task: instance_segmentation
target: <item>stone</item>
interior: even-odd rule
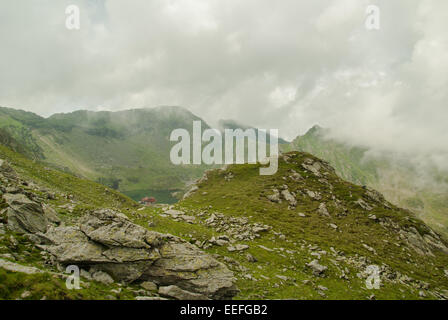
[[[61,219],[58,216],[58,214],[54,208],[47,204],[42,204],[42,208],[45,216],[46,216],[47,220],[52,223],[58,225],[61,223]]]
[[[266,247],[262,245],[259,245],[257,246],[269,252],[273,252],[275,250]]]
[[[328,288],[321,285],[319,285],[317,286],[318,290],[325,291],[329,290],[328,289]]]
[[[84,269],[81,269],[80,272],[80,276],[88,280],[92,280],[92,276],[89,272]]]
[[[247,262],[251,262],[253,263],[258,261],[254,256],[249,253],[247,254],[246,255],[246,259],[249,261]]]
[[[318,210],[318,213],[323,216],[330,217],[330,215],[326,206],[325,203],[320,203]]]
[[[222,263],[193,245],[177,237],[148,230],[131,222],[124,214],[108,209],[102,209],[87,214],[80,218],[76,226],[50,226],[47,232],[40,236],[46,239],[47,243],[37,245],[51,254],[57,262],[63,265],[76,264],[89,268],[93,279],[109,282],[113,279],[117,281],[129,282],[138,281],[142,282],[149,281],[156,283],[160,286],[166,286],[175,285],[183,290],[199,294],[214,299],[225,299],[234,296],[238,291],[234,285],[235,279],[232,272]]]
[[[235,247],[236,251],[241,251],[245,250],[249,248],[249,245],[243,244],[236,244]]]
[[[154,282],[146,281],[140,284],[141,287],[148,291],[152,291],[156,292],[158,289],[157,285]]]
[[[277,278],[281,280],[286,281],[288,280],[288,277],[281,275],[276,275]]]
[[[281,202],[280,194],[278,190],[277,189],[273,189],[273,194],[267,196],[267,197],[271,202],[275,202],[277,203]]]
[[[311,159],[307,158],[307,160],[306,158],[302,164],[302,167],[307,170],[311,172],[317,177],[321,177],[321,175],[320,171],[322,167],[321,167],[320,163]]]
[[[18,272],[28,274],[35,274],[42,273],[42,271],[41,270],[34,267],[30,267],[11,262],[0,258],[0,268],[13,272]]]
[[[114,283],[114,281],[112,277],[108,274],[106,272],[100,271],[96,271],[91,274],[93,280],[107,285]]]
[[[294,207],[297,205],[297,201],[293,195],[288,191],[290,190],[284,189],[286,190],[282,190],[281,194],[286,201],[288,201],[291,206]]]
[[[182,289],[174,285],[169,285],[171,286],[166,286],[160,287],[158,292],[160,295],[169,297],[174,298],[178,300],[208,300],[208,298],[202,294],[190,292]]]
[[[13,231],[20,233],[28,233],[45,232],[47,229],[48,221],[44,214],[43,210],[40,204],[31,200],[26,196],[22,194],[7,194],[3,194],[3,198],[9,206],[6,212],[8,221],[8,227]]]
[[[184,194],[184,195],[182,199],[185,199],[189,197],[195,192],[198,190],[198,186],[194,185]]]
[[[338,228],[338,226],[336,224],[330,223],[329,226],[334,229],[337,230]]]
[[[314,275],[319,276],[323,274],[328,268],[325,266],[319,264],[318,260],[314,260],[309,263],[306,265],[312,269]]]
[[[370,211],[373,209],[368,203],[363,200],[364,199],[359,198],[355,203],[359,205],[361,208],[365,210]]]
[[[149,300],[147,301],[152,300],[168,300],[165,298],[159,297],[153,296],[155,297],[149,296],[139,296],[135,297],[135,300]]]

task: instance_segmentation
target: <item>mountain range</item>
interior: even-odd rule
[[[116,191],[102,185],[47,166],[39,161],[35,161],[0,145],[0,299],[90,299],[125,300],[279,299],[448,299],[448,242],[409,211],[394,206],[375,190],[350,183],[340,178],[327,162],[303,152],[289,152],[279,156],[279,170],[272,176],[259,176],[260,164],[233,165],[206,171],[185,199],[174,205],[142,206]],[[78,268],[81,279],[78,290],[73,290],[66,284],[72,268]]]
[[[169,140],[170,132],[177,128],[185,128],[191,133],[193,120],[202,121],[202,128],[211,128],[207,123],[184,108],[164,106],[150,109],[137,109],[114,112],[75,111],[71,113],[57,114],[44,118],[33,113],[9,108],[0,108],[0,141],[12,149],[49,166],[111,187],[137,200],[145,196],[154,196],[160,203],[174,203],[184,193],[188,185],[200,177],[205,170],[213,166],[201,165],[176,166],[169,162],[169,152],[174,143]],[[354,146],[331,137],[331,130],[315,126],[305,134],[289,142],[279,137],[279,145],[282,152],[295,151],[307,152],[329,162],[340,177],[355,184],[367,186],[379,190],[390,202],[413,211],[434,229],[443,234],[448,235],[448,174],[435,170],[425,172],[425,178],[407,159],[393,157],[386,153],[370,157],[369,148],[364,146]],[[220,130],[229,129],[257,129],[240,123],[234,120],[221,120],[218,125]]]

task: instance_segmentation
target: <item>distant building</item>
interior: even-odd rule
[[[153,197],[145,197],[140,200],[140,202],[141,204],[149,206],[154,204],[156,201],[157,200]]]

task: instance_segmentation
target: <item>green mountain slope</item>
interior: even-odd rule
[[[448,279],[444,271],[448,257],[444,241],[410,212],[396,207],[388,202],[377,192],[350,183],[340,179],[329,165],[308,154],[293,152],[282,155],[278,173],[272,176],[259,176],[258,165],[233,165],[224,170],[215,170],[207,173],[198,184],[195,193],[177,205],[176,209],[196,218],[192,226],[207,227],[212,230],[208,238],[192,227],[187,233],[200,245],[219,254],[229,256],[235,264],[229,264],[237,274],[239,280],[237,284],[241,291],[240,298],[299,299],[365,299],[373,296],[378,299],[414,299],[432,296],[423,287],[439,288],[433,297],[447,289]],[[379,266],[381,286],[378,290],[366,288],[370,265]],[[433,237],[438,239],[440,247],[431,249],[427,246]],[[167,215],[182,221],[182,216],[167,210]]]
[[[304,135],[298,137],[287,146],[282,146],[283,151],[294,150],[308,152],[327,161],[333,166],[340,177],[356,184],[369,186],[380,191],[391,202],[402,207],[407,208],[415,212],[427,223],[440,232],[448,235],[448,193],[447,174],[436,170],[426,171],[423,175],[408,160],[384,154],[380,156],[367,156],[368,148],[353,146],[328,138],[329,130],[315,126]]]
[[[184,109],[175,107],[162,107],[153,109],[139,109],[116,112],[100,112],[78,111],[67,114],[56,114],[46,119],[27,112],[4,108],[0,108],[0,127],[11,135],[26,150],[25,154],[44,161],[55,167],[104,184],[119,190],[137,199],[147,195],[157,194],[158,202],[168,202],[176,200],[171,196],[172,192],[183,188],[186,182],[193,181],[205,170],[206,166],[175,166],[169,162],[169,153],[174,142],[169,141],[170,132],[177,128],[185,128],[191,132],[193,121],[200,119]],[[209,126],[203,122],[203,129]]]
[[[206,165],[188,165],[180,166],[171,164],[169,153],[175,143],[168,140],[173,129],[184,128],[192,134],[193,121],[201,121],[203,130],[210,128],[204,121],[183,108],[166,106],[151,109],[137,109],[114,112],[94,112],[82,110],[64,114],[55,114],[48,118],[41,117],[33,113],[7,108],[0,108],[0,138],[4,144],[29,157],[44,162],[49,166],[98,182],[118,190],[137,200],[147,196],[152,196],[162,203],[172,203],[177,201],[173,194],[181,194],[187,185],[200,177],[205,170],[213,167]],[[249,128],[232,121],[222,121],[223,128]],[[288,142],[280,138],[278,143],[285,144]],[[267,142],[271,141],[268,135]]]
[[[156,300],[172,298],[190,297],[229,298],[235,294],[232,274],[226,267],[199,249],[172,235],[158,233],[155,226],[149,230],[148,226],[155,209],[148,208],[143,212],[138,204],[127,197],[102,185],[67,174],[44,166],[0,145],[0,299],[34,299],[105,299],[109,300],[124,299]],[[73,273],[66,271],[66,266],[75,266],[81,269],[79,289],[74,290],[67,286],[66,278]],[[176,286],[186,289],[171,292],[174,278]],[[182,272],[176,271],[173,266],[185,265]],[[195,259],[200,259],[202,264],[194,264]],[[175,260],[168,254],[174,250]],[[139,269],[146,270],[145,276]],[[88,230],[83,228],[94,226]]]
[[[148,230],[171,234],[187,240],[227,266],[234,273],[239,291],[236,299],[448,299],[448,249],[445,241],[409,212],[393,206],[374,191],[341,180],[326,163],[308,154],[293,152],[280,157],[278,174],[271,176],[259,176],[259,165],[233,165],[226,168],[208,171],[197,184],[197,190],[189,197],[174,206],[160,208],[140,207],[130,199],[99,184],[48,168],[0,145],[0,159],[5,159],[17,172],[19,179],[9,177],[10,171],[1,163],[2,185],[2,199],[11,198],[10,192],[24,195],[54,209],[54,213],[63,223],[59,227],[69,226],[100,208],[109,208],[124,213],[130,221]],[[143,296],[149,299],[168,297],[156,286],[164,286],[162,281],[150,286],[139,281],[123,285],[118,282],[107,283],[82,277],[81,290],[67,290],[62,270],[44,251],[46,247],[32,242],[40,240],[34,236],[25,236],[9,230],[9,225],[1,209],[0,223],[0,299],[134,299]],[[371,266],[377,266],[379,273],[379,289],[368,288]],[[36,268],[44,272],[29,274],[10,270],[18,265]],[[96,233],[96,240],[101,240],[102,233]],[[51,236],[54,229],[49,229],[45,235]],[[4,199],[0,207],[8,209]]]

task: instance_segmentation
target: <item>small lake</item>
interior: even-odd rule
[[[178,200],[178,199],[172,196],[172,192],[173,193],[179,190],[134,190],[132,191],[122,191],[122,193],[134,200],[138,202],[139,201],[143,198],[146,197],[153,197],[156,199],[156,203],[173,204],[179,201]]]

